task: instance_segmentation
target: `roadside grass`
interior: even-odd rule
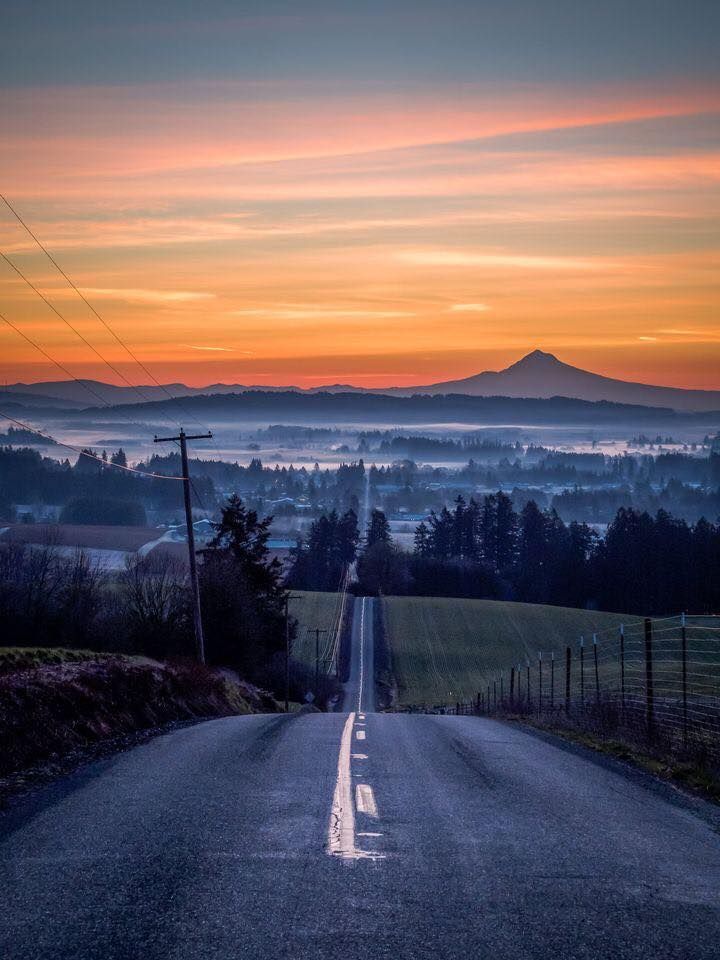
[[[513,664],[536,659],[539,650],[564,655],[565,646],[583,634],[587,639],[595,632],[619,630],[621,623],[627,627],[638,623],[638,618],[616,614],[549,606],[487,600],[414,597],[388,597],[382,599],[386,637],[396,684],[398,706],[443,704],[473,699],[501,670],[505,671]]]
[[[668,781],[720,805],[720,771],[687,757],[678,757],[668,753],[658,753],[621,739],[594,731],[524,717],[519,719],[520,724],[563,739],[633,765],[662,780]],[[512,722],[514,718],[507,718]]]

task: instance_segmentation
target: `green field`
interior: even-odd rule
[[[315,661],[315,637],[308,634],[309,629],[319,628],[328,632],[320,635],[320,645],[321,657],[325,650],[336,626],[340,603],[340,593],[294,591],[293,596],[297,598],[290,600],[289,613],[298,620],[297,636],[293,644],[293,658],[314,667]],[[346,602],[352,602],[351,596]]]
[[[386,635],[398,690],[398,705],[423,704],[432,705],[473,699],[497,673],[528,658],[535,662],[539,651],[560,653],[582,634],[588,639],[596,632],[609,631],[614,634],[622,622],[628,627],[638,622],[638,618],[598,612],[557,607],[485,600],[414,597],[390,597],[382,600]]]

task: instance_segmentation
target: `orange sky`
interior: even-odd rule
[[[448,379],[503,366],[536,347],[606,375],[678,386],[720,388],[720,136],[720,91],[705,84],[597,84],[580,90],[555,84],[496,88],[475,84],[451,91],[297,93],[289,82],[260,93],[244,82],[206,82],[16,88],[5,99],[0,160],[5,193],[110,325],[162,380],[188,382],[410,384]],[[135,384],[148,381],[46,261],[7,210],[0,210],[0,248],[92,343]],[[119,381],[0,260],[1,311],[75,374]],[[0,376],[8,381],[65,378],[12,330],[2,327]]]

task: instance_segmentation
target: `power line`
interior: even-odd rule
[[[197,423],[207,429],[206,425],[189,411],[185,409],[178,399],[160,382],[145,364],[102,316],[77,286],[9,201],[6,196],[0,193],[0,197],[9,210],[71,287],[86,305],[97,319],[131,358],[156,385],[165,393],[168,398],[176,403],[179,409],[186,413]]]
[[[60,362],[48,353],[44,348],[25,333],[16,324],[0,312],[0,319],[4,322],[29,344],[35,348],[44,357],[57,366],[59,370],[69,377],[107,408],[112,410],[112,405],[88,383],[74,376],[71,371]],[[53,442],[67,447],[74,450],[77,449],[68,444],[62,444],[53,437]]]
[[[162,479],[178,481],[182,481],[185,477],[147,472],[131,467],[110,461],[106,461],[94,454],[87,452],[87,450],[76,447],[63,441],[58,440],[48,433],[43,432],[0,411],[0,417],[61,447],[69,449],[81,455],[99,462],[103,467],[114,468],[139,475],[146,478]]]
[[[47,359],[54,364],[65,374],[89,392],[93,396],[106,406],[110,406],[107,400],[97,392],[85,381],[81,380],[76,377],[59,361],[53,357],[39,344],[22,331],[21,329],[5,316],[0,313],[0,318],[20,336],[28,343],[36,349]]]
[[[119,378],[123,380],[127,386],[136,391],[144,402],[151,402],[138,387],[134,385],[108,360],[97,349],[54,305],[12,261],[0,250],[0,256],[11,268],[43,301],[68,328]]]

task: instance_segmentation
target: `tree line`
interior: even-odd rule
[[[451,509],[444,507],[416,527],[412,552],[402,551],[393,540],[388,522],[383,512],[374,510],[360,547],[355,515],[322,517],[312,525],[309,536],[295,552],[288,582],[294,588],[336,590],[341,563],[357,561],[358,589],[361,593],[468,597],[509,600],[650,615],[676,614],[683,611],[700,614],[720,611],[720,526],[703,519],[692,525],[661,509],[655,514],[620,507],[603,538],[586,523],[565,523],[554,510],[542,510],[531,499],[517,512],[510,497],[500,491],[478,500],[458,497]],[[343,540],[338,531],[348,526],[354,531],[350,540]]]

